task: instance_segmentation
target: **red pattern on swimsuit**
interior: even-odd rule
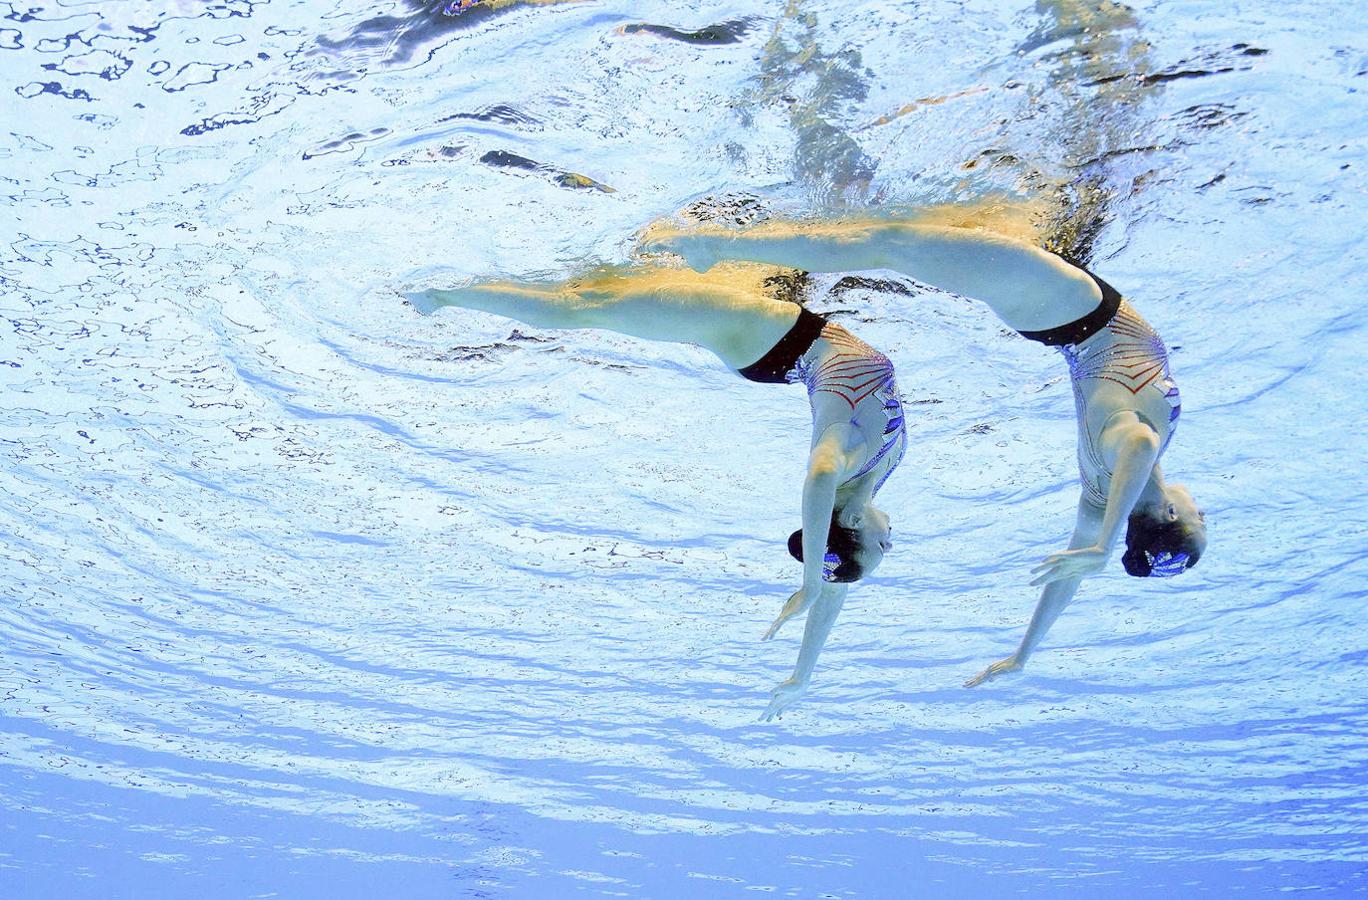
[[[1075,378],[1096,378],[1111,381],[1124,387],[1133,394],[1137,394],[1156,380],[1168,374],[1167,351],[1157,333],[1124,302],[1105,330],[1111,333],[1111,340],[1102,343],[1085,341],[1086,351],[1074,346],[1062,348]]]
[[[828,322],[822,330],[821,337],[837,348],[837,352],[819,366],[813,374],[813,392],[824,392],[834,394],[847,401],[852,410],[889,380],[892,375],[892,364],[884,355],[852,335],[838,324]]]

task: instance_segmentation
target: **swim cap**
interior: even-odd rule
[[[1133,514],[1130,518],[1126,537],[1127,549],[1121,560],[1126,572],[1133,577],[1173,577],[1196,565],[1201,555],[1200,546],[1180,523],[1175,521],[1157,521],[1145,515]]]
[[[1185,553],[1174,553],[1163,551],[1156,554],[1146,551],[1145,555],[1150,567],[1148,577],[1172,577],[1180,574],[1188,568],[1189,555]]]
[[[823,580],[832,583],[849,583],[859,580],[864,574],[862,567],[854,560],[854,554],[858,548],[858,531],[838,525],[833,512],[833,521],[828,534],[828,547],[823,559]],[[788,541],[788,551],[798,562],[803,562],[802,539],[802,528],[791,534]]]

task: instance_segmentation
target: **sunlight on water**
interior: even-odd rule
[[[1365,27],[1351,3],[820,2],[674,4],[599,0],[305,4],[173,1],[0,6],[0,296],[4,426],[0,441],[0,897],[733,896],[1253,896],[1276,890],[1358,893],[1368,861],[1364,442],[1362,366]],[[757,640],[800,578],[782,543],[796,523],[809,414],[800,391],[741,381],[701,350],[590,332],[545,332],[474,312],[419,316],[393,293],[408,278],[564,277],[583,264],[624,261],[641,227],[700,198],[731,215],[904,209],[1006,196],[1039,215],[1043,236],[1123,289],[1169,342],[1186,414],[1164,469],[1194,490],[1212,526],[1201,568],[1156,585],[1110,571],[1089,583],[1024,674],[968,692],[963,679],[1012,649],[1034,602],[1028,569],[1065,540],[1076,495],[1072,401],[1061,361],[955,297],[820,282],[813,300],[894,359],[911,418],[909,458],[883,491],[899,544],[875,577],[852,593],[807,697],[777,724],[755,722],[797,649],[797,633]]]

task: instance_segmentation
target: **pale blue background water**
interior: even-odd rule
[[[1243,896],[1364,892],[1368,842],[1365,566],[1364,182],[1368,28],[1356,2],[1145,2],[1126,7],[1040,2],[574,2],[443,17],[419,6],[187,0],[0,5],[0,454],[0,898],[967,896]],[[953,297],[852,293],[824,302],[895,361],[912,410],[912,452],[884,492],[899,544],[877,576],[853,593],[806,700],[777,724],[754,721],[795,656],[798,632],[757,642],[798,576],[781,543],[795,520],[808,416],[801,392],[741,382],[701,351],[598,334],[545,334],[474,314],[420,318],[383,289],[418,268],[560,277],[584,262],[624,260],[636,228],[700,195],[761,190],[796,212],[969,200],[993,190],[1089,210],[1096,270],[1128,293],[1172,345],[1185,416],[1165,466],[1207,508],[1212,544],[1199,569],[1168,583],[1127,579],[1118,565],[1088,585],[1024,675],[969,692],[959,683],[1012,648],[1034,600],[1027,569],[1066,539],[1074,497],[1072,405],[1060,360]],[[732,41],[690,42],[639,24],[718,29]]]

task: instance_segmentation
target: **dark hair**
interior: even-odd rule
[[[1129,517],[1126,538],[1127,549],[1122,559],[1123,565],[1128,574],[1135,577],[1151,577],[1155,558],[1161,554],[1186,555],[1184,570],[1194,567],[1202,554],[1193,532],[1178,521],[1160,520],[1145,514],[1133,514]]]
[[[838,559],[838,563],[825,580],[837,583],[850,583],[860,580],[864,574],[864,568],[853,558],[861,544],[858,530],[842,526],[837,520],[837,512],[833,511],[828,533],[826,551],[828,555],[834,554]],[[798,562],[803,562],[802,539],[802,528],[791,534],[788,541],[788,551]]]

